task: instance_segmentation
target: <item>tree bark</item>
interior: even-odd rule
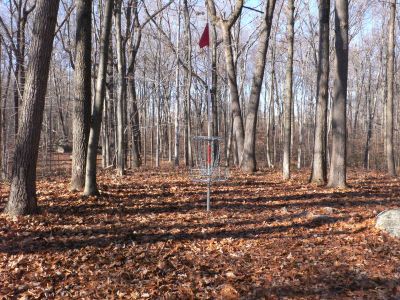
[[[332,112],[332,147],[330,171],[329,176],[328,187],[346,188],[346,165],[347,164],[346,153],[347,130],[346,121],[347,90],[348,68],[348,48],[349,44],[348,27],[348,0],[335,0],[335,33],[336,37],[335,42],[335,77],[333,93]]]
[[[266,58],[268,49],[271,30],[274,10],[276,2],[276,0],[268,0],[265,4],[265,9],[263,23],[259,40],[258,50],[255,58],[256,64],[253,75],[246,121],[246,126],[243,157],[242,166],[242,170],[249,173],[252,173],[256,171],[256,130],[258,113],[259,107],[260,97],[265,70]]]
[[[3,155],[2,151],[3,147],[3,137],[2,135],[4,130],[5,124],[5,120],[3,120],[3,96],[2,92],[3,92],[2,88],[3,80],[3,72],[1,64],[2,58],[2,44],[3,42],[1,36],[0,38],[0,180],[2,180],[3,166]]]
[[[395,33],[396,11],[396,1],[392,0],[390,3],[390,19],[389,23],[388,46],[387,73],[387,90],[386,113],[385,139],[386,145],[386,154],[388,173],[392,176],[396,176],[396,173],[394,157],[393,134],[394,128],[393,124],[394,114],[393,96],[394,94],[394,74],[395,52]]]
[[[243,157],[244,149],[244,136],[245,138],[243,121],[241,112],[240,99],[238,87],[237,82],[236,69],[234,61],[232,46],[232,42],[230,29],[226,26],[223,26],[222,30],[223,32],[223,40],[225,51],[225,59],[227,71],[228,79],[231,101],[232,119],[233,125],[233,133],[235,137],[238,160],[240,166]]]
[[[330,9],[330,0],[321,0],[319,10],[319,53],[317,83],[317,98],[315,122],[314,143],[311,180],[309,181],[319,184],[325,184],[327,177],[327,162],[326,158],[327,136],[327,118],[328,96],[329,72],[329,31]]]
[[[117,64],[118,68],[117,69],[118,73],[117,78],[117,107],[116,111],[117,121],[117,151],[116,164],[117,172],[119,176],[123,176],[125,173],[125,156],[126,152],[125,145],[125,133],[124,135],[125,124],[124,109],[126,106],[125,100],[126,94],[126,68],[125,49],[122,35],[121,20],[121,12],[122,0],[117,0],[115,6],[114,15],[116,36]]]
[[[375,112],[376,99],[372,104],[371,83],[371,79],[372,67],[370,64],[369,69],[368,88],[366,96],[367,116],[367,132],[365,145],[364,150],[364,156],[363,163],[364,169],[369,170],[370,166],[370,147],[372,136],[373,123]]]
[[[91,27],[92,5],[92,0],[76,0],[76,46],[74,79],[75,89],[75,95],[73,105],[73,141],[72,164],[71,189],[79,191],[83,190],[85,183],[85,173],[87,153],[87,149],[90,126],[91,94],[91,51],[92,47],[91,43],[92,35]]]
[[[180,126],[179,122],[180,106],[180,68],[179,64],[177,62],[176,66],[175,89],[175,113],[174,124],[175,128],[174,133],[174,166],[177,167],[179,166],[179,155],[180,133]],[[176,62],[179,58],[180,48],[180,38],[181,16],[181,8],[180,10],[181,4],[178,0],[178,31],[176,39]]]
[[[1,124],[0,129],[2,133],[2,145],[0,148],[0,155],[2,158],[3,164],[2,162],[2,167],[0,170],[0,179],[7,179],[8,173],[8,166],[7,145],[8,141],[7,137],[6,114],[7,100],[8,92],[10,88],[11,76],[12,71],[11,68],[11,57],[10,55],[10,60],[8,65],[8,69],[5,86],[5,91],[2,91],[2,104],[2,109],[1,116],[2,120],[3,120]]]
[[[129,53],[128,59],[127,78],[127,94],[131,104],[131,113],[130,122],[132,129],[132,135],[133,139],[132,148],[132,156],[133,160],[132,163],[134,168],[137,168],[141,166],[140,146],[141,134],[139,120],[139,113],[137,105],[136,82],[135,74],[136,68],[136,59],[137,55],[141,42],[142,32],[142,28],[139,22],[138,7],[138,1],[134,0],[132,4],[133,15],[134,21],[133,19],[134,30],[131,38],[128,45]]]
[[[111,26],[112,12],[114,1],[112,0],[106,0],[105,9],[100,48],[100,53],[98,71],[96,85],[96,91],[92,110],[90,131],[88,145],[88,149],[86,167],[84,195],[94,195],[98,194],[96,178],[97,162],[97,154],[100,132],[105,92],[105,84],[107,68],[108,57]]]
[[[185,23],[185,61],[187,61],[188,67],[185,77],[186,81],[185,88],[185,111],[186,135],[185,156],[185,160],[186,166],[192,166],[193,163],[192,158],[191,130],[191,100],[192,78],[192,38],[190,24],[190,17],[188,0],[184,0],[184,9],[183,11]],[[211,36],[211,40],[213,41],[213,36]],[[215,133],[212,135],[216,135]],[[216,88],[216,81],[215,86]],[[213,44],[213,42],[210,43]]]
[[[241,164],[244,152],[244,139],[245,137],[243,121],[240,103],[240,96],[238,88],[236,72],[236,66],[234,60],[232,44],[231,29],[237,20],[241,13],[244,1],[242,0],[237,0],[233,11],[229,18],[225,20],[219,17],[217,18],[214,0],[209,0],[207,1],[210,17],[213,25],[219,25],[222,31],[222,35],[225,55],[225,61],[230,91],[233,128],[233,133],[235,136],[237,156],[239,160],[238,163]]]
[[[288,42],[288,58],[286,69],[286,91],[284,107],[284,134],[283,157],[283,179],[286,180],[290,179],[291,147],[291,141],[292,107],[293,97],[292,93],[293,77],[293,55],[294,33],[294,0],[289,0],[288,5],[288,22],[287,26]]]
[[[35,21],[33,25],[29,56],[30,60],[27,68],[24,97],[20,121],[20,127],[17,135],[10,192],[9,198],[5,210],[10,216],[31,214],[37,212],[36,185],[36,169],[41,128],[42,128],[43,115],[51,55],[53,47],[54,34],[57,18],[59,4],[59,0],[38,0],[36,4]]]

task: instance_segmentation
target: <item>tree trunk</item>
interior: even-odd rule
[[[244,128],[242,114],[240,104],[240,96],[238,88],[236,72],[236,67],[233,54],[231,31],[231,29],[240,15],[242,10],[244,1],[242,0],[236,0],[236,3],[231,15],[226,20],[216,16],[216,10],[214,0],[208,0],[207,4],[212,23],[214,25],[218,24],[222,31],[223,42],[225,55],[226,68],[230,90],[231,105],[233,121],[233,133],[235,136],[237,156],[239,165],[241,164],[243,156],[244,142]]]
[[[10,192],[9,198],[6,207],[6,212],[10,215],[20,215],[31,214],[37,212],[36,187],[36,167],[38,155],[40,135],[42,125],[45,100],[53,42],[59,4],[59,0],[38,0],[36,4],[35,21],[33,25],[32,36],[30,46],[30,60],[27,71],[27,75],[24,90],[25,90],[19,128],[16,143]]]
[[[336,0],[335,5],[335,33],[336,37],[335,42],[335,61],[336,65],[332,107],[332,147],[330,171],[328,185],[328,187],[333,187],[346,188],[346,146],[347,137],[346,120],[347,90],[348,68],[348,48],[349,44],[348,29],[348,0]]]
[[[3,129],[5,125],[5,121],[3,118],[3,96],[2,92],[3,92],[2,88],[3,80],[3,72],[1,64],[2,58],[2,44],[3,42],[1,36],[0,38],[0,180],[2,180],[3,168],[3,151],[2,153],[3,145],[3,136],[2,138]]]
[[[244,130],[243,121],[241,113],[240,101],[239,96],[239,92],[237,82],[236,70],[234,62],[232,47],[232,42],[230,29],[226,25],[222,27],[223,33],[223,41],[225,49],[225,56],[228,79],[230,91],[231,103],[232,114],[233,130],[233,134],[235,135],[236,145],[239,166],[241,163],[244,151]]]
[[[112,12],[114,1],[112,0],[108,0],[106,1],[100,48],[100,53],[95,95],[91,118],[91,125],[88,144],[88,148],[86,169],[84,195],[94,195],[98,194],[96,178],[97,160],[97,154],[100,132],[105,91],[105,84],[107,67],[111,26]]]
[[[57,80],[55,69],[54,67],[53,69],[53,80],[54,88],[56,96],[57,104],[57,109],[59,121],[59,125],[61,129],[62,139],[63,141],[67,141],[68,137],[68,133],[67,129],[65,125],[65,118],[62,109],[62,93],[60,87],[60,80]]]
[[[386,126],[385,128],[386,134],[385,138],[386,142],[386,154],[388,173],[392,176],[396,176],[395,164],[394,157],[393,134],[394,128],[393,124],[394,114],[393,96],[394,94],[394,74],[395,52],[395,33],[396,11],[396,1],[392,0],[390,4],[390,19],[389,23],[388,46],[387,73],[387,90],[386,113]]]
[[[124,132],[125,126],[124,107],[126,107],[125,101],[126,91],[126,70],[125,49],[122,36],[121,21],[121,10],[122,0],[117,0],[115,7],[114,14],[116,37],[117,59],[118,68],[117,85],[117,151],[116,166],[118,175],[123,176],[125,173],[125,156],[126,152],[125,145],[125,136]]]
[[[294,32],[294,0],[289,0],[288,5],[288,23],[287,27],[288,41],[288,58],[286,70],[286,94],[284,106],[284,134],[283,157],[283,179],[287,180],[290,179],[290,173],[291,151],[291,141],[292,105],[293,98],[292,100],[293,70],[293,54]]]
[[[274,104],[274,84],[273,80],[274,72],[274,68],[272,67],[270,82],[269,100],[268,109],[268,115],[267,124],[266,137],[267,161],[269,169],[274,167],[273,161],[271,155],[271,146],[270,148],[272,133],[272,127],[275,125],[272,123],[273,117],[272,115],[274,112],[273,108]],[[267,102],[267,99],[264,100]]]
[[[180,133],[180,126],[179,122],[180,106],[179,102],[180,100],[180,70],[179,65],[180,64],[176,63],[175,92],[175,117],[174,122],[175,128],[174,135],[175,139],[174,148],[174,165],[175,167],[179,166],[179,155]],[[180,8],[181,4],[179,0],[178,5],[178,31],[176,39],[176,61],[178,62],[179,58],[180,48],[180,36],[181,16],[181,12]]]
[[[373,124],[372,123],[374,118],[375,108],[373,110],[371,100],[372,100],[371,89],[371,79],[372,67],[370,64],[369,71],[368,88],[366,96],[367,116],[367,132],[365,145],[364,150],[364,156],[363,163],[364,169],[369,170],[370,166],[369,161],[370,151],[370,147],[372,136],[372,128]],[[375,103],[376,105],[376,101],[374,101]]]
[[[185,39],[186,43],[185,52],[185,57],[188,65],[188,69],[185,76],[186,80],[185,91],[185,99],[186,104],[185,111],[186,135],[187,138],[185,156],[186,166],[192,166],[193,163],[192,158],[191,130],[191,100],[192,78],[192,38],[190,24],[190,16],[189,9],[188,0],[184,0],[184,8],[185,30]],[[215,86],[216,88],[216,81]]]
[[[91,51],[92,47],[91,42],[92,37],[91,32],[92,0],[76,0],[76,46],[74,79],[75,89],[75,95],[73,105],[73,141],[72,164],[71,189],[80,191],[83,190],[85,183],[85,174],[87,150],[90,126],[91,92]]]
[[[311,180],[310,181],[318,184],[322,184],[326,182],[327,168],[326,152],[327,140],[327,118],[328,96],[329,72],[329,30],[330,8],[330,0],[321,0],[319,10],[319,29],[320,33],[319,38],[319,56],[317,82],[317,98],[315,122],[314,143]]]
[[[242,166],[242,170],[246,172],[251,173],[256,171],[256,129],[260,97],[264,76],[267,52],[268,48],[273,16],[276,0],[268,0],[265,4],[265,9],[263,23],[259,40],[258,50],[255,59],[256,63],[253,75],[247,116],[246,121],[246,126],[243,157]]]
[[[0,129],[2,132],[2,145],[0,148],[0,155],[2,158],[2,167],[0,170],[0,179],[7,179],[8,173],[8,152],[7,145],[8,141],[7,137],[6,114],[7,100],[9,88],[10,88],[11,76],[12,69],[11,68],[11,55],[10,57],[10,61],[8,65],[8,70],[6,82],[5,86],[6,88],[4,92],[2,92],[2,105],[2,109],[1,116],[2,120],[3,120],[1,124]]]
[[[301,99],[302,99],[300,104],[298,106],[298,121],[299,125],[298,132],[299,136],[298,147],[297,156],[298,154],[297,161],[297,168],[299,171],[302,167],[302,159],[303,153],[302,149],[303,145],[303,107],[304,99],[305,95],[303,94]]]
[[[139,49],[141,42],[142,32],[142,28],[139,22],[138,7],[138,1],[134,0],[132,4],[133,15],[134,19],[133,21],[134,27],[133,35],[130,39],[128,48],[129,50],[128,62],[127,75],[127,89],[128,97],[130,101],[131,105],[131,113],[130,122],[132,129],[132,157],[133,159],[132,164],[135,169],[141,166],[140,146],[141,134],[139,120],[139,113],[137,105],[136,80],[135,76],[136,66],[136,61],[137,53]]]

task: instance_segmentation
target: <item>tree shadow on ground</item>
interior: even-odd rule
[[[103,193],[96,202],[76,204],[72,202],[70,206],[49,206],[45,203],[41,205],[42,210],[47,213],[53,214],[68,215],[91,216],[97,214],[121,215],[168,214],[179,212],[180,213],[185,213],[205,210],[206,200],[203,192],[184,192],[177,195],[167,192],[160,192],[135,192],[128,196],[120,196],[109,193]],[[308,209],[318,207],[348,208],[355,207],[366,206],[389,205],[398,203],[396,199],[392,199],[385,193],[353,192],[317,193],[296,195],[274,196],[267,197],[252,195],[243,199],[243,192],[238,191],[222,191],[212,193],[211,206],[212,211],[241,211],[245,212],[252,211],[267,211],[284,208],[293,209]]]
[[[316,297],[324,299],[342,299],[350,297],[352,299],[364,299],[365,292],[369,295],[368,299],[400,299],[400,294],[396,288],[400,283],[400,279],[389,279],[369,276],[358,271],[354,271],[347,269],[351,266],[343,266],[334,271],[329,268],[320,270],[320,275],[313,278],[302,279],[308,284],[288,284],[266,287],[264,286],[254,287],[252,292],[247,299],[261,299],[272,296],[282,298],[291,297],[295,298],[302,297]]]
[[[233,222],[226,224],[221,223],[207,224],[199,224],[200,228],[194,231],[189,231],[188,229],[198,228],[192,225],[175,225],[168,227],[152,227],[145,224],[137,226],[117,226],[97,228],[62,229],[57,230],[24,232],[24,236],[13,236],[3,238],[0,245],[0,253],[16,254],[27,253],[39,253],[43,251],[52,251],[56,252],[82,248],[92,246],[103,248],[116,243],[156,243],[162,241],[189,241],[230,238],[237,239],[256,239],[263,235],[285,233],[290,230],[303,229],[312,229],[346,220],[344,217],[330,217],[320,220],[311,220],[304,222],[293,222],[289,225],[259,226],[259,220]],[[244,225],[255,225],[250,228],[236,228]],[[207,228],[215,229],[212,231],[201,231]]]

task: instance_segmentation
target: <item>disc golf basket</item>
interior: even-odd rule
[[[222,138],[213,136],[196,136],[192,138],[193,152],[193,165],[190,170],[191,179],[195,182],[207,184],[207,211],[210,211],[210,200],[211,186],[213,182],[217,182],[226,181],[228,177],[228,170],[223,159],[221,159]]]
[[[190,170],[190,174],[193,181],[207,184],[207,211],[210,211],[210,195],[212,182],[218,182],[227,180],[228,174],[228,170],[224,163],[221,162],[221,146],[223,139],[216,136],[212,136],[211,124],[212,114],[212,106],[211,95],[212,93],[210,84],[212,83],[211,76],[211,55],[209,47],[209,43],[208,16],[207,19],[207,24],[201,37],[199,43],[200,48],[207,47],[207,62],[208,68],[206,68],[207,106],[208,136],[196,136],[192,138],[193,160],[193,165]]]

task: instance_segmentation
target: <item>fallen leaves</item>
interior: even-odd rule
[[[122,179],[105,172],[99,177],[101,197],[86,197],[68,191],[68,178],[62,178],[49,182],[38,182],[40,215],[15,218],[0,214],[0,295],[9,298],[152,299],[156,298],[173,299],[267,299],[363,298],[386,299],[399,294],[400,242],[382,234],[373,227],[376,213],[397,206],[400,190],[397,181],[378,173],[370,173],[360,178],[355,176],[357,172],[351,174],[350,187],[344,191],[325,188],[307,184],[307,174],[295,173],[291,182],[283,183],[278,172],[265,171],[252,175],[243,175],[233,170],[231,181],[213,186],[210,214],[205,211],[205,187],[191,182],[184,172],[165,170],[158,172],[151,170],[129,174]],[[0,186],[0,209],[4,207],[8,191],[5,186]]]

